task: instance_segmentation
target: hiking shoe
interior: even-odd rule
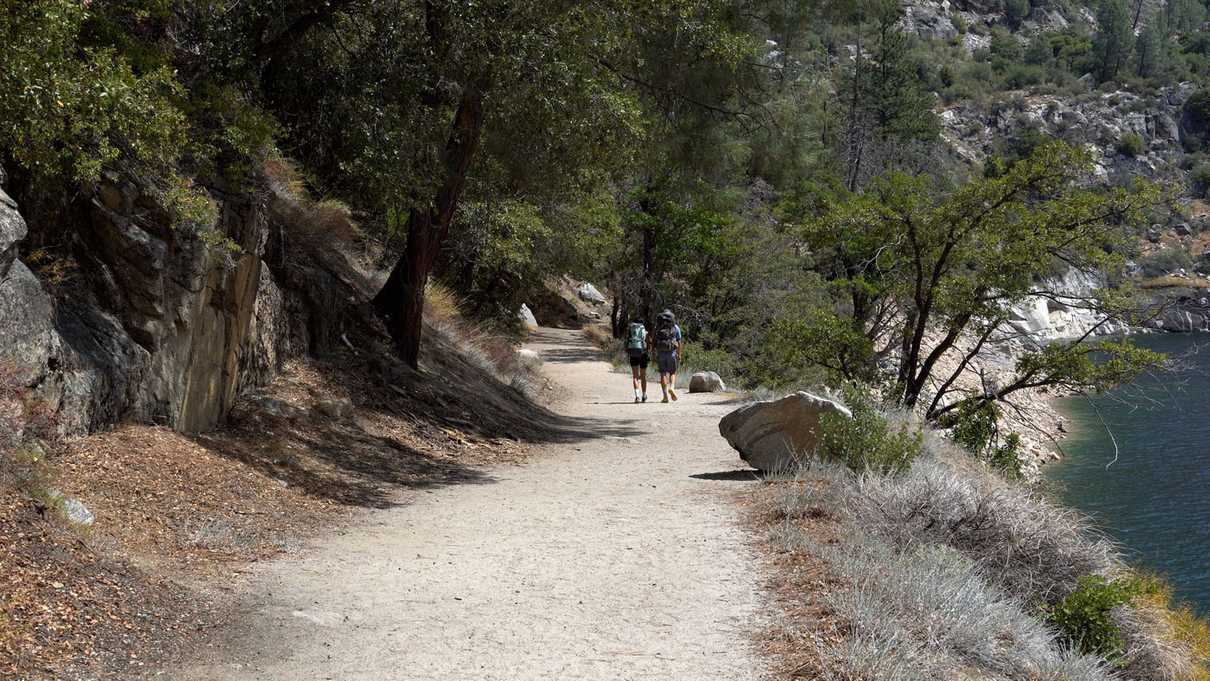
[[[663,403],[667,403],[669,402],[669,398],[666,396],[664,396],[661,402]]]
[[[634,403],[640,403],[640,398],[636,396],[634,399]]]
[[[642,402],[644,403],[646,402],[648,398],[646,394],[643,394],[642,397]]]
[[[670,389],[669,392],[670,398],[671,396],[672,401],[677,401],[678,397],[675,391],[675,390]]]

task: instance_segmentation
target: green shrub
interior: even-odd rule
[[[969,401],[956,411],[954,417],[945,425],[951,428],[951,438],[975,457],[983,461],[1009,479],[1018,480],[1023,476],[1021,457],[1021,439],[1015,432],[1002,435],[998,426],[1000,413],[993,402],[981,401]]]
[[[1162,276],[1181,269],[1191,269],[1194,263],[1192,256],[1185,249],[1178,247],[1170,247],[1161,249],[1153,253],[1140,258],[1138,262],[1144,276],[1149,277]]]
[[[705,371],[712,371],[721,375],[728,384],[733,383],[739,373],[738,364],[734,355],[721,348],[706,349],[700,342],[687,342],[685,346],[683,362],[686,371],[690,372]]]
[[[1137,134],[1128,132],[1121,135],[1115,146],[1118,153],[1124,156],[1133,158],[1143,153],[1145,149],[1145,144],[1142,138]]]
[[[1194,186],[1194,190],[1197,195],[1205,195],[1210,189],[1210,163],[1200,163],[1193,168],[1190,175],[1190,179]]]
[[[923,431],[906,419],[888,419],[862,390],[846,390],[846,401],[852,413],[852,419],[837,413],[826,414],[820,421],[820,440],[816,455],[822,459],[840,462],[857,472],[871,472],[883,474],[899,473],[907,470],[923,450]]]
[[[1112,616],[1112,610],[1129,602],[1144,591],[1142,583],[1135,579],[1111,581],[1099,575],[1086,575],[1080,579],[1076,590],[1047,611],[1046,620],[1058,628],[1061,642],[1086,654],[1094,654],[1114,663],[1121,661],[1125,645],[1121,631]]]

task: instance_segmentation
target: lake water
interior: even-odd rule
[[[1191,603],[1201,615],[1210,615],[1210,334],[1155,334],[1135,337],[1141,345],[1182,357],[1182,370],[1141,378],[1136,384],[1095,399],[1095,406],[1086,398],[1063,399],[1061,408],[1070,421],[1072,433],[1062,444],[1066,459],[1043,468],[1047,478],[1057,484],[1056,495],[1065,503],[1093,516],[1100,526],[1125,547],[1133,563],[1167,575],[1179,600]],[[1113,443],[1101,418],[1116,439],[1120,451],[1115,462]]]

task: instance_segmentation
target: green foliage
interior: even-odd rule
[[[0,9],[0,44],[5,44],[5,57],[0,63],[0,89],[6,94],[0,101],[0,146],[9,150],[16,162],[39,176],[90,183],[99,179],[102,170],[125,158],[159,168],[172,165],[185,139],[186,121],[173,102],[183,94],[170,69],[164,66],[139,74],[116,50],[102,47],[83,47],[77,42],[87,13],[83,4],[73,0],[6,0]]]
[[[1101,0],[1096,13],[1098,31],[1093,41],[1093,51],[1099,83],[1116,79],[1130,53],[1134,38],[1130,12],[1126,0]]]
[[[1202,88],[1191,95],[1185,104],[1183,110],[1185,135],[1184,139],[1187,150],[1191,151],[1210,150],[1210,88]]]
[[[1005,17],[1011,26],[1017,28],[1028,17],[1032,10],[1030,0],[1005,0]]]
[[[1099,656],[1111,662],[1120,662],[1125,651],[1125,644],[1120,630],[1113,618],[1112,610],[1127,603],[1142,593],[1140,582],[1132,579],[1109,580],[1099,575],[1086,575],[1080,579],[1076,589],[1046,612],[1046,619],[1059,630],[1060,640],[1067,645],[1084,653]]]
[[[1020,437],[1015,433],[1003,434],[999,426],[1001,413],[994,401],[979,399],[970,399],[963,402],[947,421],[946,425],[952,428],[951,436],[955,442],[1008,478],[1016,480],[1022,478],[1021,445]]]
[[[1193,184],[1194,191],[1195,195],[1201,196],[1205,196],[1210,189],[1210,163],[1203,162],[1194,166],[1190,173],[1190,178]]]
[[[1133,158],[1140,155],[1145,151],[1146,146],[1141,136],[1135,133],[1127,132],[1120,136],[1115,146],[1116,151],[1121,155]]]
[[[896,374],[901,405],[913,407],[936,371],[938,355],[951,350],[961,335],[990,338],[1010,316],[1008,309],[1033,293],[1037,281],[1048,274],[1056,257],[1073,266],[1107,272],[1120,271],[1129,236],[1120,226],[1137,218],[1141,209],[1157,201],[1158,191],[1144,186],[1134,191],[1089,189],[1079,183],[1091,166],[1087,151],[1051,142],[990,178],[977,178],[949,191],[939,191],[924,178],[893,174],[874,185],[869,191],[833,202],[804,229],[804,237],[837,292],[836,313],[872,341],[901,343]],[[1081,384],[1081,379],[1107,379],[1078,361],[1079,352],[1062,344],[1052,344],[1018,368],[1018,376],[1005,387],[1006,393],[1049,384]],[[940,404],[955,382],[948,373],[938,378],[944,384],[926,411],[931,419],[958,408]],[[1128,300],[1090,297],[1089,303],[1109,314],[1122,314]],[[897,320],[886,319],[881,312],[891,299],[906,307]],[[925,347],[925,329],[945,329],[945,337]],[[843,367],[842,357],[836,355],[824,366]]]
[[[890,419],[877,409],[864,389],[852,388],[846,391],[846,403],[852,413],[852,418],[836,413],[825,414],[820,420],[820,438],[816,454],[819,458],[843,463],[856,472],[872,472],[882,474],[900,473],[907,470],[923,450],[923,431],[906,418]]]
[[[1185,248],[1178,246],[1170,246],[1161,248],[1139,258],[1137,262],[1144,276],[1149,277],[1163,276],[1182,269],[1189,269],[1193,267],[1194,261],[1190,253]]]

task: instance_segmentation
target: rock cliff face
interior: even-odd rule
[[[53,296],[16,254],[27,229],[16,202],[0,191],[0,362],[16,365],[27,385],[56,410],[65,432],[82,434],[122,420],[163,424],[184,431],[200,431],[219,424],[241,391],[270,381],[291,349],[291,326],[284,321],[287,301],[264,259],[269,241],[273,196],[216,195],[220,215],[214,229],[239,246],[238,252],[212,247],[193,234],[172,228],[164,209],[134,181],[114,180],[101,188],[89,211],[89,221],[75,229],[72,247],[80,268],[67,290]],[[299,331],[293,350],[304,350],[310,334]],[[304,299],[315,285],[298,288]],[[307,309],[311,301],[302,300],[295,306]]]
[[[964,161],[980,163],[994,153],[997,142],[1012,138],[1031,128],[1044,135],[1088,146],[1097,159],[1096,173],[1101,179],[1117,182],[1140,176],[1151,178],[1183,181],[1184,175],[1179,166],[1183,156],[1181,119],[1183,106],[1194,90],[1193,84],[1186,83],[1165,89],[1153,96],[1143,96],[1128,92],[1092,93],[1072,98],[1050,95],[1020,93],[1006,103],[988,110],[965,102],[940,111],[944,139]],[[1134,157],[1120,153],[1116,145],[1127,133],[1138,135],[1144,143],[1144,151]]]

